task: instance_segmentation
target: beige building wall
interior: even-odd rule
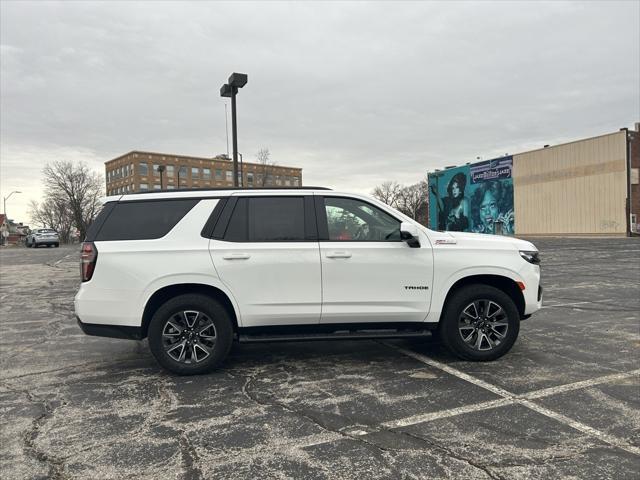
[[[513,161],[515,228],[517,235],[617,234],[624,235],[626,231],[626,131],[615,133],[515,155]]]

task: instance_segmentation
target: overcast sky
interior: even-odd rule
[[[0,177],[1,196],[20,189],[6,204],[9,217],[28,223],[27,201],[41,198],[41,169],[54,159],[84,160],[103,174],[105,161],[134,149],[209,157],[226,152],[224,102],[218,91],[233,70],[249,74],[249,81],[238,97],[239,149],[249,161],[260,148],[268,148],[277,164],[303,167],[303,183],[366,192],[387,179],[413,184],[434,168],[502,155],[618,130],[640,120],[640,2],[391,2],[297,2],[176,3],[164,2],[74,2],[58,3],[1,1]]]

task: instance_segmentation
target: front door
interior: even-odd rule
[[[235,298],[240,310],[240,327],[250,327],[289,324],[318,324],[320,319],[321,297],[321,279],[319,249],[312,197],[285,195],[281,196],[250,197],[241,196],[229,201],[233,208],[224,232],[210,241],[210,251],[216,271]]]
[[[321,323],[404,322],[422,322],[429,311],[432,284],[433,264],[431,247],[425,241],[420,248],[410,248],[407,243],[400,239],[400,221],[391,214],[364,200],[347,197],[324,196],[316,196],[316,211],[319,218],[320,252],[322,267],[322,287],[323,297]]]

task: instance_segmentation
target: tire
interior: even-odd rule
[[[148,341],[150,349],[157,362],[166,369],[179,375],[195,375],[209,372],[220,366],[230,351],[233,339],[233,326],[231,318],[225,307],[212,298],[198,294],[185,294],[170,299],[155,312],[149,324]]]
[[[53,246],[55,247],[53,248],[59,248],[59,243],[55,243]]]
[[[518,337],[520,321],[520,316],[514,301],[505,293],[497,288],[481,284],[474,284],[462,288],[454,293],[445,306],[438,332],[441,340],[450,351],[461,359],[475,361],[490,361],[501,357],[510,350]]]

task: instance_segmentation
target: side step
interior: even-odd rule
[[[432,330],[376,330],[346,331],[311,333],[273,334],[241,334],[237,337],[240,343],[283,342],[314,341],[343,340],[389,339],[398,338],[405,338],[426,337],[431,336]]]

